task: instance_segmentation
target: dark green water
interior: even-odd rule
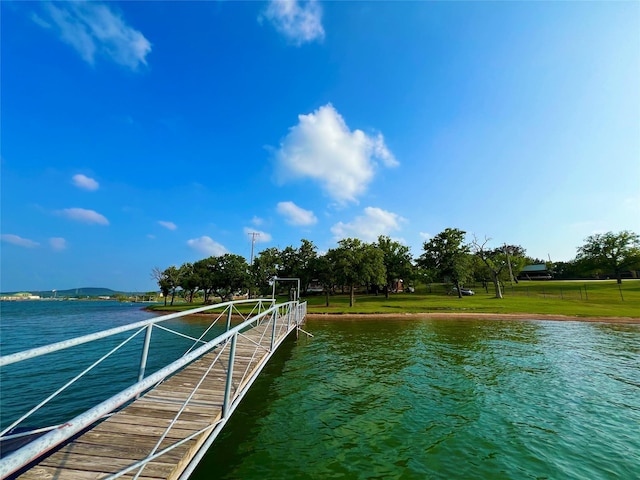
[[[217,478],[260,479],[302,478],[381,479],[640,479],[640,326],[568,322],[401,320],[395,321],[309,322],[306,328],[316,336],[286,343],[262,373],[192,478],[198,480]]]

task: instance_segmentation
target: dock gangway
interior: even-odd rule
[[[127,325],[0,357],[3,382],[22,375],[34,375],[34,362],[40,360],[41,374],[57,379],[62,376],[50,373],[60,367],[66,372],[73,366],[75,371],[33,405],[24,405],[23,413],[3,423],[0,435],[0,478],[80,480],[99,479],[186,480],[214,441],[273,353],[292,331],[300,329],[306,314],[306,303],[295,301],[277,304],[269,298],[226,302],[162,316]],[[85,410],[68,417],[47,414],[45,409],[65,395],[86,394],[88,389],[82,381],[99,371],[102,385],[118,385],[118,391],[101,399],[99,392],[89,391],[94,404]],[[188,344],[184,351],[164,365],[158,365],[158,359],[164,356],[167,343],[157,345],[153,339],[160,334]],[[198,335],[176,329],[172,322],[189,315],[206,313],[208,317]],[[73,355],[73,350],[99,342],[106,343],[105,347],[91,349],[97,358]],[[117,362],[118,368],[104,367],[119,354],[126,358]],[[132,378],[125,383],[115,378],[122,373]],[[103,377],[105,369],[114,377],[113,382]],[[42,417],[53,420],[53,424],[41,425]],[[31,422],[39,418],[37,428]],[[121,366],[133,361],[136,365]]]

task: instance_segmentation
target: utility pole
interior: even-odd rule
[[[251,250],[250,265],[254,264],[253,263],[254,255],[254,247],[256,240],[256,238],[260,236],[260,232],[249,232],[248,235],[252,237],[251,244]]]

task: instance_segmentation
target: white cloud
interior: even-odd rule
[[[4,242],[8,243],[27,248],[34,248],[39,246],[39,243],[13,234],[0,234],[0,239]]]
[[[363,193],[374,176],[377,160],[389,168],[399,164],[385,145],[381,133],[372,138],[360,130],[351,131],[342,117],[330,103],[307,115],[299,115],[299,124],[292,127],[275,154],[277,162],[277,177],[282,182],[299,178],[309,178],[319,182],[324,190],[334,199],[341,203],[355,201],[357,196]]]
[[[268,233],[258,230],[247,227],[244,227],[243,232],[247,235],[254,233],[255,233],[259,234],[255,236],[255,241],[261,243],[269,242],[272,240],[272,236]]]
[[[264,18],[269,21],[275,28],[279,32],[295,45],[299,46],[306,42],[321,41],[324,39],[325,33],[321,22],[322,18],[322,8],[316,0],[300,3],[296,0],[271,0],[267,7],[258,19],[260,24]]]
[[[75,174],[72,178],[74,185],[80,188],[91,191],[96,191],[99,187],[99,183],[95,180],[82,174]]]
[[[39,25],[46,27],[49,23],[54,26],[62,41],[72,46],[86,62],[93,65],[97,55],[108,58],[118,64],[135,70],[142,64],[146,65],[146,56],[151,50],[151,45],[141,32],[127,25],[120,15],[111,11],[108,5],[95,2],[67,2],[63,3],[46,3],[44,9],[47,19],[36,16],[31,17]]]
[[[81,208],[69,208],[58,211],[58,213],[72,220],[80,221],[81,222],[91,224],[109,225],[109,220],[101,214],[95,211]]]
[[[175,230],[177,229],[177,225],[175,223],[168,221],[158,221],[157,223],[166,228],[170,230]]]
[[[67,244],[65,239],[61,237],[50,237],[49,240],[50,247],[55,251],[61,251],[66,249],[67,248]]]
[[[220,256],[228,253],[225,247],[219,243],[215,241],[208,236],[202,236],[195,239],[191,239],[187,241],[187,245],[193,249],[197,251],[206,255],[213,256]]]
[[[285,202],[279,202],[277,205],[277,212],[286,218],[285,219],[290,225],[308,226],[317,223],[317,219],[313,212],[299,207],[290,201]]]
[[[349,237],[355,237],[367,242],[375,242],[380,235],[390,235],[391,232],[401,230],[400,224],[406,221],[404,218],[394,213],[390,212],[374,207],[368,207],[364,209],[364,215],[356,217],[352,222],[346,223],[340,222],[333,226],[331,230],[337,240]]]
[[[254,216],[251,221],[252,224],[258,226],[262,225],[264,222],[265,221],[261,218],[256,216]]]
[[[433,236],[432,234],[425,232],[419,232],[419,236],[422,237],[420,238],[426,241],[427,241],[434,237]]]

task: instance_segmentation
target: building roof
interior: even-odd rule
[[[533,265],[528,265],[522,268],[521,273],[536,272],[543,272],[547,271],[547,267],[546,264],[535,264]]]

